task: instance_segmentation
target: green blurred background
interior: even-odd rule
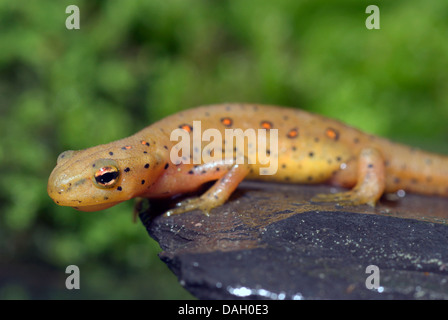
[[[131,219],[132,201],[98,213],[84,213],[55,205],[46,194],[46,182],[59,153],[68,149],[81,149],[125,137],[161,118],[179,110],[205,104],[224,102],[253,102],[298,107],[340,119],[366,131],[433,151],[448,153],[448,2],[441,0],[364,1],[268,0],[185,0],[97,1],[5,0],[0,3],[0,298],[65,298],[160,299],[191,298],[157,256],[160,248],[147,234],[141,223],[133,224]],[[65,290],[65,267],[71,264],[79,265],[81,272],[81,290]],[[366,7],[372,3],[381,9],[380,31],[365,28]],[[67,30],[65,8],[76,3],[81,13],[81,30]]]

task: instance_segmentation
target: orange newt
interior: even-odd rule
[[[66,151],[59,155],[57,165],[51,174],[48,184],[48,194],[58,205],[69,206],[82,211],[95,211],[108,208],[126,200],[137,197],[150,198],[168,198],[198,190],[204,183],[217,181],[201,196],[179,202],[174,209],[167,211],[168,215],[199,209],[206,213],[225,202],[244,178],[293,183],[326,183],[351,189],[341,193],[317,195],[311,201],[322,202],[335,202],[342,205],[375,204],[383,194],[403,190],[424,194],[448,196],[448,157],[418,150],[367,134],[329,118],[296,109],[248,104],[224,104],[200,107],[183,111],[163,119],[127,138],[79,151]],[[264,141],[267,147],[266,154],[270,153],[269,147],[276,147],[276,153],[271,155],[278,165],[275,174],[262,174],[266,164],[243,162],[236,162],[237,154],[248,160],[248,141],[244,146],[244,150],[233,149],[230,161],[208,161],[193,159],[211,142],[201,141],[200,148],[191,146],[190,155],[182,155],[182,161],[172,162],[172,148],[177,148],[178,140],[172,142],[171,133],[178,128],[190,136],[203,134],[207,129],[214,129],[223,136],[218,143],[224,154],[230,141],[225,141],[224,129],[265,129],[267,133]],[[273,129],[278,129],[276,146],[268,142]],[[194,121],[200,121],[200,129],[194,127]]]

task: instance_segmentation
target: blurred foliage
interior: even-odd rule
[[[434,151],[447,152],[448,125],[448,3],[440,0],[376,1],[381,11],[381,30],[367,30],[365,25],[367,1],[226,0],[54,1],[9,1],[0,1],[0,298],[190,298],[158,258],[159,245],[149,238],[142,225],[131,223],[132,202],[125,203],[100,213],[79,213],[72,209],[55,206],[46,194],[47,179],[60,152],[69,149],[81,149],[128,136],[158,119],[182,109],[210,103],[229,102],[254,102],[298,107],[340,119],[364,130]],[[81,291],[72,292],[65,289],[65,266],[76,263],[81,269]],[[81,15],[81,30],[67,30],[65,8],[71,4],[79,5]]]

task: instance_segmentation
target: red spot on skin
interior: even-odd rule
[[[192,132],[193,129],[192,126],[191,126],[187,124],[183,124],[178,127],[184,130],[189,133]]]
[[[329,138],[337,141],[339,138],[339,132],[336,130],[332,128],[327,128],[325,132],[326,136]]]
[[[263,129],[272,129],[273,126],[271,122],[267,121],[262,121],[261,124],[260,124]]]
[[[288,132],[287,137],[292,139],[293,138],[294,138],[298,137],[298,130],[299,129],[296,128],[292,129]]]
[[[228,118],[221,118],[221,123],[226,126],[231,126],[233,124],[233,120],[232,119],[227,117]]]

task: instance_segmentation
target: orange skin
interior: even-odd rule
[[[225,202],[243,179],[249,179],[295,183],[327,183],[352,189],[346,192],[316,196],[312,201],[323,202],[336,202],[344,205],[375,204],[385,192],[395,192],[400,189],[423,194],[448,196],[448,157],[418,150],[367,134],[334,120],[300,110],[249,104],[224,104],[196,108],[180,112],[164,119],[127,138],[79,151],[66,151],[59,156],[57,166],[50,175],[48,186],[48,194],[59,205],[68,206],[84,211],[94,211],[101,210],[135,197],[154,198],[167,198],[194,191],[207,182],[217,180],[202,196],[178,203],[175,209],[167,211],[168,215],[199,209],[206,213]],[[218,129],[224,138],[224,129],[268,129],[278,129],[278,171],[273,175],[259,175],[264,165],[221,161],[194,163],[171,163],[169,150],[179,142],[170,140],[170,134],[174,129],[181,128],[192,135],[193,121],[201,121],[201,131],[211,128]],[[210,142],[201,142],[203,148]],[[247,156],[247,145],[243,156]],[[223,151],[226,142],[222,141]]]

